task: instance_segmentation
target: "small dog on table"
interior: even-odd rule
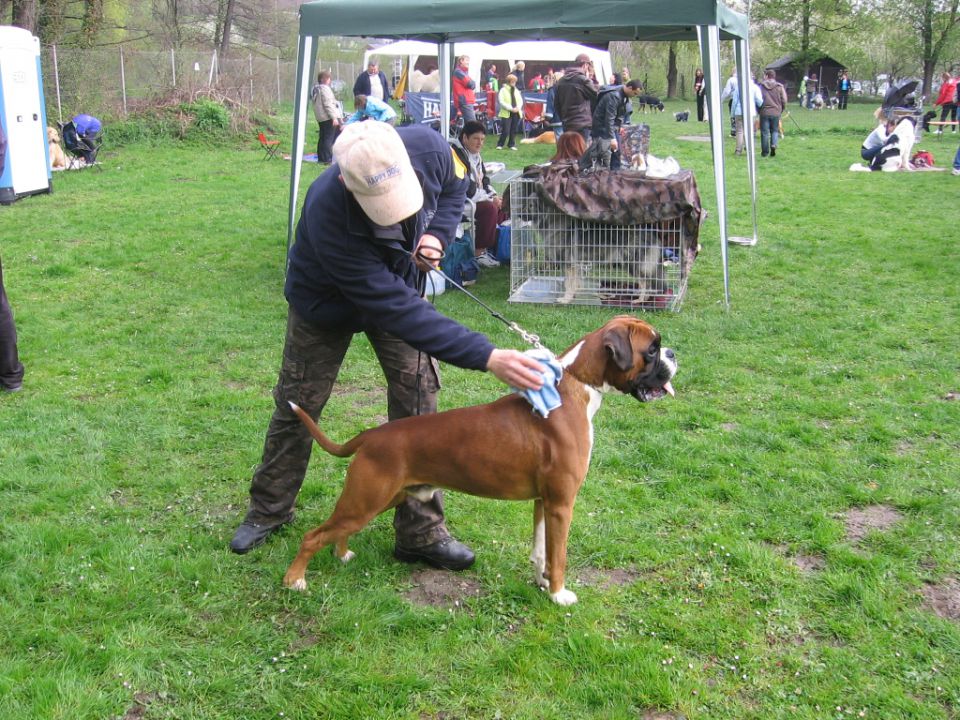
[[[59,170],[65,169],[67,165],[65,154],[61,146],[61,139],[59,133],[55,128],[48,126],[47,128],[48,144],[51,168]]]

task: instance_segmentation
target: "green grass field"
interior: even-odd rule
[[[732,305],[725,310],[709,143],[676,139],[706,128],[672,121],[677,102],[665,114],[643,116],[652,126],[651,151],[695,170],[709,217],[681,313],[646,313],[678,355],[677,396],[647,406],[611,393],[596,419],[596,446],[570,534],[569,573],[580,603],[559,608],[533,586],[529,556],[532,506],[447,495],[448,525],[477,551],[477,564],[464,574],[430,573],[393,561],[390,517],[382,516],[350,543],[359,557],[344,567],[325,551],[313,559],[306,595],[283,590],[280,580],[304,533],[324,519],[338,496],[346,462],[315,453],[292,526],[246,557],[229,554],[226,544],[244,514],[251,471],[260,456],[282,344],[286,306],[282,294],[289,162],[261,160],[260,148],[108,147],[102,170],[56,174],[54,193],[0,208],[0,251],[27,372],[23,393],[0,396],[0,714],[1,718],[411,718],[425,720],[472,718],[960,718],[960,434],[960,306],[955,212],[960,180],[946,173],[856,174],[847,171],[871,125],[871,105],[808,117],[796,109],[776,159],[758,159],[760,243],[730,249]],[[382,377],[368,344],[357,337],[321,424],[339,442],[386,417]],[[485,271],[475,291],[559,351],[612,316],[611,309],[507,304],[508,268]],[[493,377],[447,367],[440,404],[446,408],[492,400],[505,390]],[[509,347],[522,342],[460,293],[438,297],[440,310]],[[733,235],[751,231],[745,163],[726,139]],[[551,154],[544,145],[496,154],[489,139],[487,157],[519,167]],[[922,142],[948,168],[958,136]],[[305,164],[305,185],[319,169]]]

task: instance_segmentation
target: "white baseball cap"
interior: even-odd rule
[[[377,225],[390,226],[415,214],[422,208],[424,200],[422,188],[410,161],[406,148],[394,127],[379,121],[368,120],[347,124],[333,146],[334,161],[338,164],[345,186],[354,196],[368,217]]]

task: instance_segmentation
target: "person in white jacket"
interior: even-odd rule
[[[332,77],[329,71],[321,71],[318,75],[318,81],[311,93],[315,117],[319,126],[319,135],[317,148],[318,162],[323,163],[332,163],[332,148],[337,135],[343,124],[343,113],[331,87]]]

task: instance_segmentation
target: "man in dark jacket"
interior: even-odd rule
[[[369,97],[372,96],[384,102],[388,102],[390,98],[389,85],[385,74],[379,70],[379,61],[375,58],[369,58],[367,70],[358,75],[353,88],[353,93],[354,97],[361,95]]]
[[[640,94],[642,90],[642,83],[637,80],[630,80],[624,85],[608,86],[600,89],[597,105],[594,111],[591,130],[592,139],[587,151],[580,159],[580,170],[596,167],[611,168],[611,155],[619,150],[619,144],[616,135],[625,115],[629,99]]]
[[[554,100],[555,118],[559,118],[565,132],[579,132],[589,144],[591,138],[592,110],[598,94],[598,85],[592,77],[592,62],[587,54],[579,54],[575,60],[574,65],[565,69],[563,77],[557,82]]]
[[[470,330],[443,315],[422,297],[424,272],[437,265],[443,246],[453,240],[465,201],[465,171],[454,160],[450,146],[432,129],[421,127],[395,129],[386,123],[365,122],[348,125],[334,144],[334,163],[313,183],[306,196],[290,255],[285,291],[289,306],[283,361],[274,394],[275,408],[267,433],[262,462],[254,471],[248,512],[231,543],[232,551],[243,554],[265,541],[278,527],[293,520],[295,499],[305,476],[313,440],[287,403],[292,400],[317,419],[325,405],[354,334],[365,332],[387,379],[388,419],[436,412],[440,360],[468,369],[487,370],[515,388],[540,388],[543,366],[519,351],[496,349],[484,335]],[[450,570],[468,568],[475,558],[469,548],[452,538],[444,525],[442,498],[439,492],[428,503],[409,498],[395,510],[396,557],[407,562],[421,561]]]

